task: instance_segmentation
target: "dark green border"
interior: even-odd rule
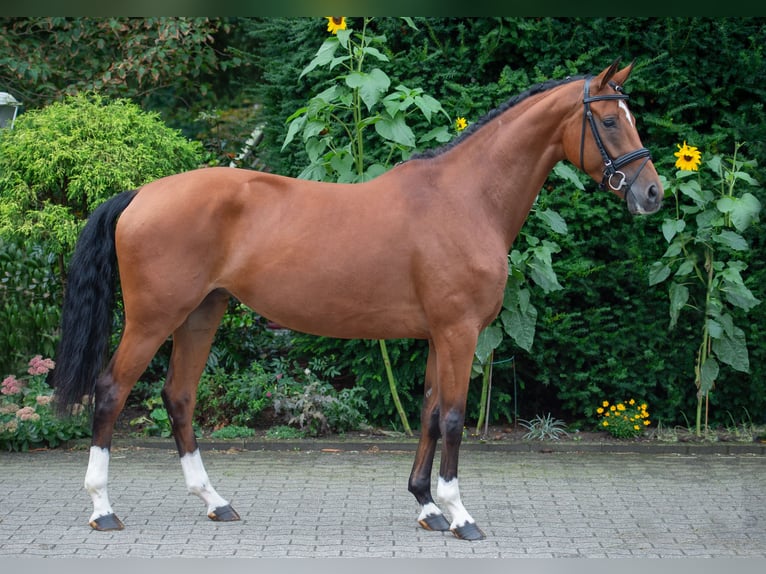
[[[512,16],[678,16],[686,17],[705,16],[766,16],[766,3],[757,0],[705,3],[688,1],[634,0],[482,0],[467,2],[457,2],[453,0],[428,0],[415,3],[402,0],[341,0],[327,1],[293,0],[276,1],[270,0],[115,0],[108,2],[101,0],[9,0],[0,7],[0,16],[27,16],[46,15],[69,16],[166,16],[174,15],[195,16],[323,16],[329,13],[352,15],[483,16],[499,15]]]

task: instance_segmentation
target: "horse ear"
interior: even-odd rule
[[[608,68],[603,71],[599,75],[596,79],[596,83],[599,87],[600,90],[604,89],[617,71],[620,63],[620,58],[616,58]]]
[[[615,73],[612,79],[615,84],[620,86],[624,86],[632,70],[636,60],[632,60],[630,64],[618,72]]]

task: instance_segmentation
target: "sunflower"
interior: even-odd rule
[[[697,171],[701,160],[701,153],[695,146],[687,146],[686,141],[684,141],[683,146],[677,144],[679,150],[673,154],[678,158],[675,163],[675,165],[678,169],[688,171]]]
[[[463,117],[458,117],[455,122],[455,128],[458,132],[464,130],[467,126],[468,125],[467,120]]]
[[[337,34],[338,30],[344,30],[347,28],[347,24],[346,17],[325,17],[328,21],[327,31],[333,34]]]

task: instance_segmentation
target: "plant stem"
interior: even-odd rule
[[[378,341],[385,367],[393,400],[403,425],[405,432],[408,436],[413,436],[406,414],[403,408],[397,391],[396,382],[393,373],[389,356],[388,354],[386,342],[382,339]]]
[[[494,351],[492,351],[482,369],[482,389],[480,403],[480,410],[476,427],[476,434],[479,435],[481,431],[481,428],[484,423],[485,416],[489,416],[486,408],[488,391],[491,374],[491,370],[494,353]]]

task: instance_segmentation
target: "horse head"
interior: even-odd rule
[[[660,209],[663,197],[663,188],[651,159],[650,151],[643,146],[636,127],[636,121],[627,104],[628,95],[623,87],[633,69],[633,63],[619,70],[619,59],[595,77],[587,77],[583,79],[581,121],[572,121],[565,133],[564,145],[568,159],[600,184],[601,189],[608,189],[626,200],[628,210],[634,214],[652,214]]]

